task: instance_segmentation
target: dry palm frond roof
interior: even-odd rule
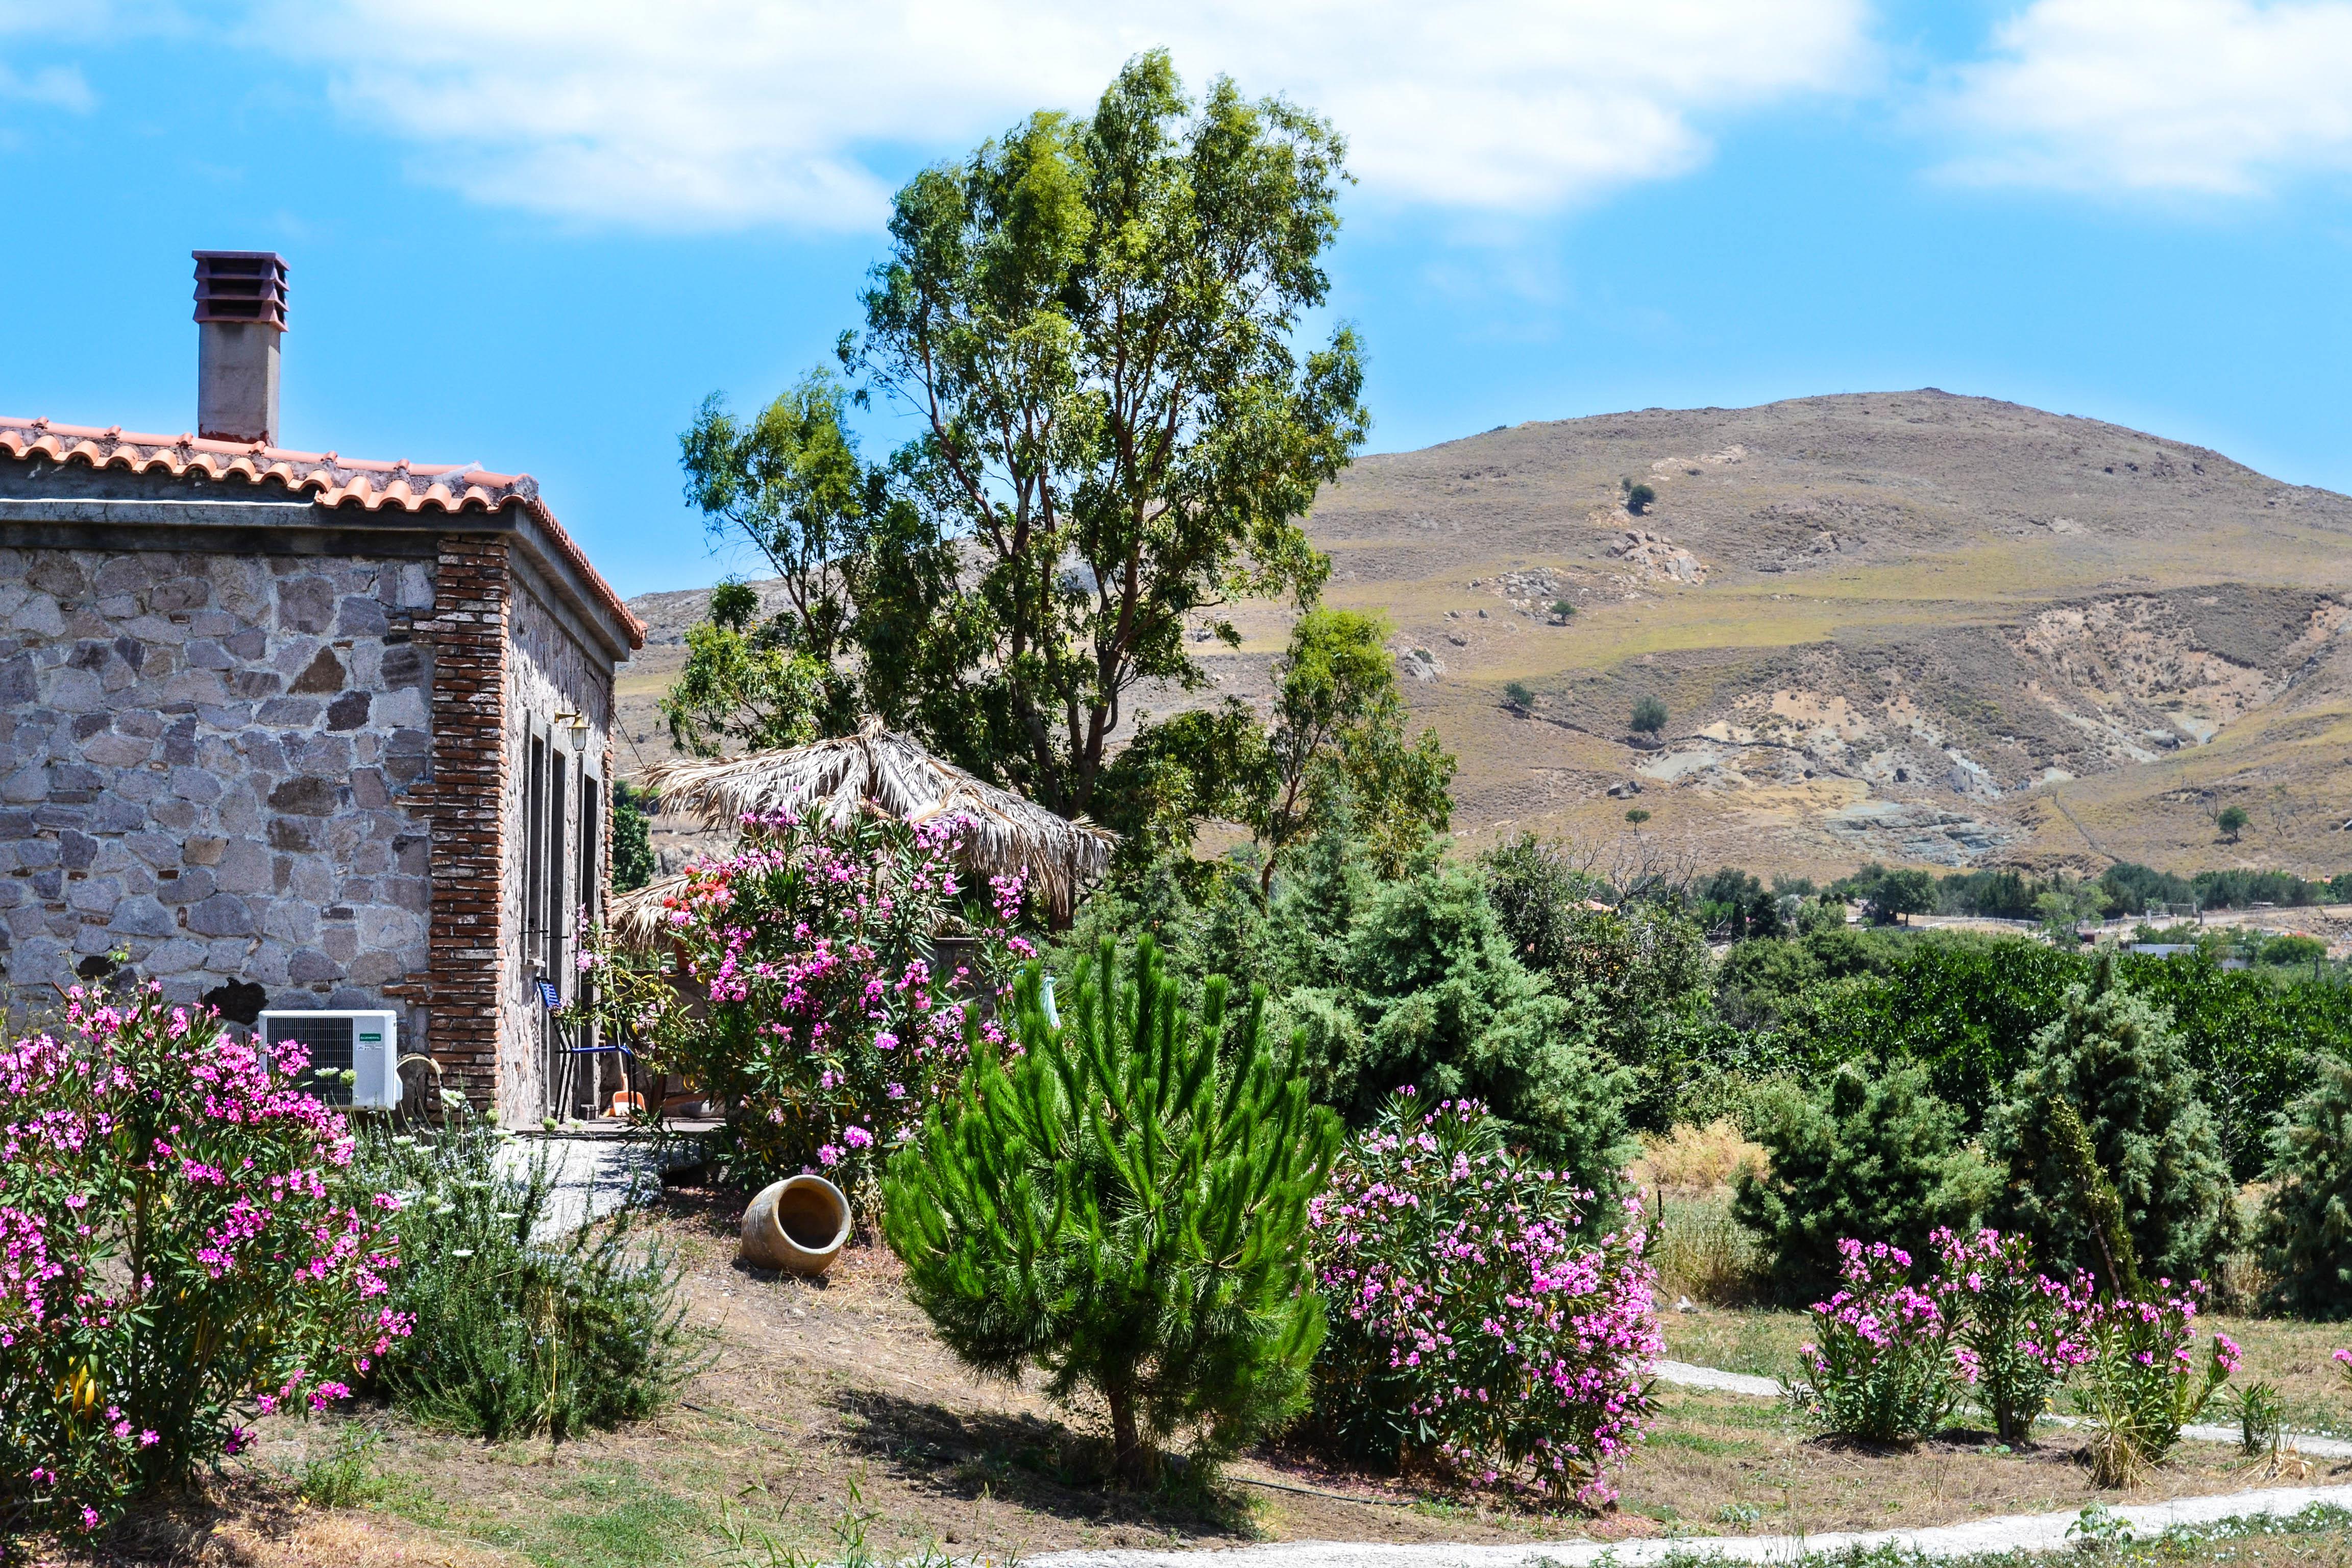
[[[1025,872],[1029,887],[1059,916],[1072,909],[1079,888],[1107,868],[1116,837],[1099,826],[1064,817],[933,756],[912,741],[869,721],[856,735],[733,758],[667,760],[649,769],[645,782],[665,810],[684,812],[716,828],[739,825],[747,817],[782,814],[842,822],[871,810],[910,824],[943,815],[961,815],[971,821],[961,857],[968,868],[989,877]],[[625,937],[632,926],[658,921],[664,897],[674,895],[684,883],[673,877],[615,900],[615,926]]]
[[[668,901],[685,892],[688,879],[688,872],[679,872],[657,879],[639,888],[616,894],[612,900],[608,921],[613,937],[625,948],[638,952],[653,952],[664,940]]]

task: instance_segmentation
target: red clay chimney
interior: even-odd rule
[[[279,341],[286,328],[287,263],[274,252],[194,251],[196,281],[194,319],[200,325],[198,434],[202,437],[230,441],[278,443]]]

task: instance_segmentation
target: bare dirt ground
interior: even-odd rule
[[[853,1524],[878,1555],[936,1550],[998,1561],[1075,1547],[1206,1547],[1284,1540],[1496,1542],[1935,1525],[2006,1512],[2075,1508],[2098,1499],[2071,1439],[2011,1454],[1969,1435],[1897,1454],[1812,1438],[1767,1401],[1664,1389],[1652,1441],[1619,1472],[1622,1506],[1607,1516],[1543,1514],[1422,1479],[1365,1475],[1279,1448],[1245,1457],[1210,1491],[1118,1494],[1097,1480],[1100,1447],[1086,1415],[1055,1409],[1033,1388],[976,1381],[933,1339],[885,1252],[854,1249],[829,1279],[811,1285],[740,1268],[733,1258],[740,1194],[672,1188],[655,1224],[680,1251],[689,1317],[716,1355],[671,1411],[651,1422],[569,1443],[484,1443],[424,1432],[374,1409],[333,1421],[269,1423],[255,1449],[205,1497],[146,1511],[99,1555],[102,1561],[234,1565],[541,1563],[586,1566],[770,1562],[769,1544],[837,1562]],[[1792,1314],[1666,1314],[1672,1355],[1744,1370],[1774,1370],[1796,1330]],[[2129,1501],[2343,1479],[2352,1467],[2305,1467],[2273,1473],[2223,1447],[2183,1449]],[[302,1465],[334,1454],[358,1426],[379,1432],[357,1507],[319,1510],[298,1500]],[[2237,1324],[2263,1376],[2326,1354],[2323,1329],[2264,1336],[2265,1325]]]

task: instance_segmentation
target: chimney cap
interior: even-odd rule
[[[275,252],[261,251],[196,250],[191,253],[195,262],[195,321],[267,325],[281,331],[287,328],[287,263]]]

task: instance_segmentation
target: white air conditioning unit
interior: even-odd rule
[[[302,1085],[331,1100],[363,1108],[390,1109],[397,1106],[403,1095],[398,1071],[397,1014],[388,1010],[281,1010],[261,1012],[257,1021],[258,1035],[265,1045],[296,1040],[308,1047],[312,1069],[351,1070],[354,1076],[348,1087],[340,1083]]]

